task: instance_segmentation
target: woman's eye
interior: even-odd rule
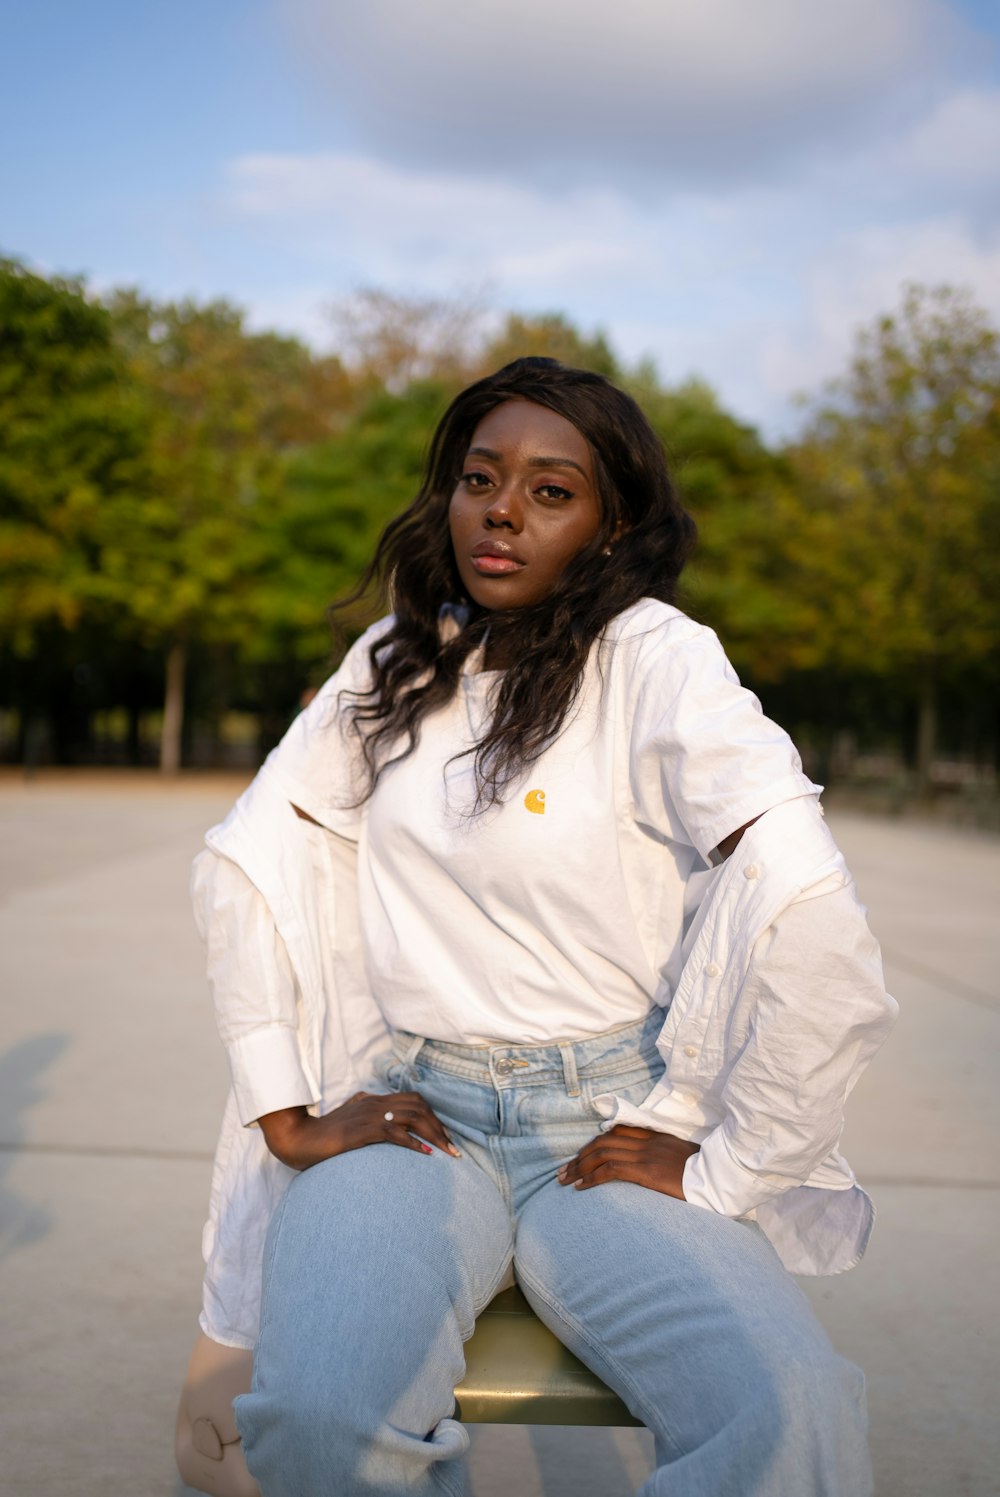
[[[556,500],[567,500],[573,498],[573,492],[560,485],[552,483],[548,483],[539,486],[536,492],[544,498]]]
[[[478,471],[471,471],[463,474],[460,480],[462,484],[471,489],[481,489],[487,487],[490,482],[488,475]]]

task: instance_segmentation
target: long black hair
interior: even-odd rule
[[[395,620],[370,649],[372,687],[354,697],[350,712],[367,767],[369,796],[384,768],[414,750],[423,718],[452,698],[466,657],[490,634],[490,644],[517,643],[501,657],[514,660],[498,682],[490,726],[474,749],[478,811],[502,799],[504,792],[558,734],[577,695],[590,649],[614,617],[646,596],[672,603],[679,576],[696,540],[695,524],[681,503],[669,473],[663,446],[634,400],[601,375],[564,366],[551,358],[521,358],[469,386],[453,400],[434,433],[420,490],[410,507],[387,526],[359,586],[338,608],[354,603],[375,584],[390,598]],[[537,603],[512,610],[487,610],[465,598],[450,539],[448,512],[476,426],[497,406],[512,399],[528,400],[555,412],[573,424],[591,445],[601,516],[599,531],[566,566],[551,594]],[[464,603],[460,628],[442,631],[440,619],[444,605]]]

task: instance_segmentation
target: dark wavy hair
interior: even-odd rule
[[[672,603],[680,573],[695,543],[696,530],[671,481],[663,446],[634,400],[601,375],[561,365],[551,358],[520,358],[468,387],[454,399],[433,434],[421,488],[409,508],[385,527],[373,559],[354,592],[336,607],[349,607],[375,587],[390,600],[395,620],[370,648],[372,687],[354,695],[350,711],[369,777],[363,799],[370,795],[385,767],[413,752],[424,716],[445,704],[456,690],[464,661],[490,631],[490,644],[517,643],[504,657],[515,659],[498,680],[490,726],[474,749],[478,812],[503,799],[504,792],[558,735],[576,698],[591,647],[617,615],[646,596]],[[601,513],[600,530],[566,567],[552,592],[539,603],[505,611],[484,609],[465,597],[450,541],[448,511],[476,426],[498,405],[517,398],[549,408],[572,423],[590,444]],[[461,626],[450,633],[439,626],[443,606],[464,603]]]

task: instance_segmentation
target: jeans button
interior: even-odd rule
[[[507,1076],[514,1070],[514,1064],[512,1060],[508,1058],[501,1058],[495,1064],[495,1069],[498,1075]]]

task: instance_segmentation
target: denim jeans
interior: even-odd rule
[[[463,1493],[467,1432],[454,1418],[453,1390],[464,1373],[463,1343],[511,1266],[539,1318],[615,1391],[655,1436],[656,1466],[640,1497],[860,1497],[871,1492],[862,1374],[834,1352],[808,1303],[753,1222],[735,1221],[634,1184],[614,1181],[580,1192],[557,1183],[556,1170],[599,1130],[592,1097],[607,1090],[640,1102],[663,1069],[654,1044],[663,1016],[657,1009],[646,1020],[582,1041],[530,1046],[458,1046],[398,1033],[380,1072],[386,1090],[420,1090],[463,1150],[461,1159],[380,1144],[338,1156],[295,1177],[274,1217],[266,1248],[263,1310],[252,1392],[235,1402],[246,1458],[266,1497],[427,1497]]]

